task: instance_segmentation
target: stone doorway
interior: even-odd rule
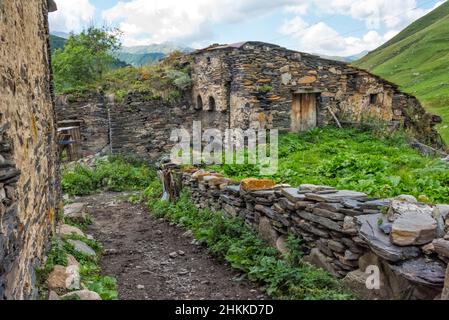
[[[317,125],[317,103],[319,94],[315,93],[294,93],[292,101],[291,124],[291,132],[298,132],[307,131],[316,127]]]

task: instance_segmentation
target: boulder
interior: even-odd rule
[[[424,204],[419,204],[415,198],[411,196],[399,196],[392,201],[387,214],[388,221],[393,222],[402,215],[408,213],[412,213],[421,214],[425,215],[432,216],[433,209],[431,206]]]
[[[414,211],[402,213],[395,221],[392,226],[391,239],[393,243],[399,246],[424,245],[433,241],[437,235],[437,222],[431,215]]]
[[[359,269],[348,273],[342,281],[343,285],[352,292],[360,299],[367,300],[379,300],[388,298],[388,294],[381,289],[385,287],[382,283],[380,286],[380,289],[376,290],[377,289],[368,289],[367,284],[369,280],[370,274]]]
[[[244,191],[265,190],[274,188],[276,186],[276,182],[270,179],[257,179],[249,178],[247,179],[243,179],[241,182],[241,189]]]
[[[369,246],[374,253],[388,261],[395,262],[418,257],[420,253],[420,249],[416,247],[400,247],[390,242],[390,237],[380,230],[378,226],[378,219],[384,217],[380,214],[373,214],[369,215],[357,216],[357,222],[360,227],[359,234],[359,238]]]
[[[78,261],[77,262],[76,258],[69,254],[67,254],[67,265],[69,266],[73,266],[80,267],[80,265]]]
[[[83,242],[78,240],[68,240],[67,242],[72,245],[73,245],[75,250],[80,253],[87,256],[91,257],[96,258],[96,253],[93,249]]]
[[[285,235],[283,235],[279,237],[276,242],[276,247],[280,253],[285,254],[289,253],[289,250],[287,244],[288,237]]]
[[[87,214],[85,210],[86,206],[86,204],[82,203],[73,203],[68,205],[64,206],[64,216],[74,220],[80,223],[82,223],[86,222],[87,218]]]
[[[80,236],[85,237],[85,235],[79,228],[65,224],[61,225],[59,225],[56,230],[57,234],[58,234],[61,236],[65,236],[76,235]]]
[[[50,274],[46,281],[46,285],[48,289],[58,292],[64,292],[68,290],[75,290],[80,289],[80,281],[79,266],[69,266],[67,267],[56,265],[53,270]]]
[[[61,297],[62,300],[89,300],[95,301],[100,300],[102,300],[98,293],[88,290],[81,290],[77,291],[71,292],[62,296]]]
[[[318,248],[313,248],[315,249],[312,249],[310,254],[304,258],[305,261],[315,266],[323,269],[327,271],[332,275],[337,278],[341,278],[341,277],[337,272],[333,266],[332,267],[331,262],[333,259],[328,257],[322,253],[321,252]]]
[[[434,250],[437,254],[446,258],[449,258],[449,241],[442,239],[437,239],[432,242],[434,249]]]
[[[277,241],[279,236],[277,232],[272,226],[270,221],[271,220],[266,217],[261,217],[259,223],[259,225],[258,230],[261,237],[263,239],[269,244],[274,247],[276,247]]]
[[[425,258],[419,258],[415,259],[411,259],[403,262],[396,265],[391,266],[392,270],[398,275],[407,279],[414,284],[432,287],[442,288],[445,280],[445,276],[446,268],[441,262],[434,260],[429,260]]]

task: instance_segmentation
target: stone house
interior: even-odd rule
[[[35,268],[40,265],[50,238],[53,233],[58,197],[58,171],[55,117],[51,85],[51,77],[48,20],[48,12],[56,10],[55,3],[51,0],[35,0],[31,1],[13,0],[0,1],[0,193],[0,299],[24,299],[35,298],[37,294]]]
[[[275,45],[259,42],[245,42],[229,45],[214,45],[193,53],[192,76],[193,83],[192,96],[194,107],[198,110],[204,110],[202,118],[204,126],[240,128],[276,128],[282,131],[305,131],[318,126],[335,123],[385,122],[394,126],[403,126],[421,141],[434,146],[442,146],[441,139],[433,126],[442,120],[427,113],[416,98],[400,91],[397,86],[367,72],[352,67],[345,63],[325,59],[312,55],[289,50]]]

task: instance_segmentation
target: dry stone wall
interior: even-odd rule
[[[39,266],[44,254],[45,249],[53,230],[58,198],[58,174],[55,120],[51,86],[50,57],[47,18],[47,0],[24,1],[18,0],[0,1],[0,183],[0,299],[24,299],[36,297],[36,286],[35,267]]]
[[[93,155],[105,149],[109,146],[109,117],[106,98],[100,94],[92,94],[92,95],[78,99],[68,96],[58,96],[56,100],[56,111],[57,119],[61,121],[68,120],[81,120],[81,125],[80,129],[82,141],[81,142],[81,156],[84,157]],[[59,127],[63,127],[63,124],[59,124]]]
[[[245,179],[240,184],[215,173],[205,172],[201,170],[189,170],[182,173],[182,185],[190,189],[193,202],[200,208],[207,208],[234,217],[239,216],[271,245],[284,252],[288,235],[295,235],[302,240],[304,254],[307,261],[326,270],[337,278],[343,279],[344,283],[363,299],[432,299],[439,298],[443,289],[447,264],[449,260],[449,235],[447,231],[449,206],[441,205],[432,206],[418,203],[413,197],[404,196],[393,199],[371,199],[364,193],[346,190],[339,190],[326,186],[303,185],[298,188],[287,186],[278,186],[269,180]],[[370,290],[366,285],[369,281],[373,266],[379,271],[380,287]]]

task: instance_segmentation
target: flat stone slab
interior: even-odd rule
[[[441,262],[434,260],[429,260],[425,258],[421,258],[417,259],[412,259],[404,262],[398,265],[392,265],[391,267],[394,272],[399,275],[405,278],[414,283],[438,288],[443,287],[445,279],[446,268]]]
[[[341,225],[334,221],[324,217],[318,216],[312,213],[310,213],[306,211],[298,211],[298,215],[302,218],[306,220],[314,222],[323,226],[331,230],[339,232],[342,232],[342,225]]]
[[[395,220],[392,226],[391,239],[393,243],[400,246],[421,245],[427,244],[433,241],[437,235],[437,221],[430,216],[430,215],[412,211],[404,213]]]
[[[67,242],[73,245],[76,251],[87,256],[94,257],[96,258],[96,252],[89,246],[83,242],[79,240],[71,240],[71,239],[67,241]]]
[[[319,193],[323,192],[326,193],[330,193],[337,192],[337,191],[334,187],[321,185],[303,184],[299,187],[299,192],[302,193]]]
[[[303,194],[299,193],[298,189],[294,188],[284,188],[280,190],[281,195],[285,197],[289,200],[293,202],[301,201],[305,200],[306,196]]]
[[[384,219],[384,216],[380,214],[372,214],[368,215],[364,215],[356,217],[357,223],[360,227],[359,232],[359,237],[366,242],[373,251],[379,256],[390,262],[397,262],[404,260],[418,257],[420,253],[420,249],[416,247],[402,247],[394,245],[390,240],[390,237],[383,232],[378,226],[378,222],[379,218]]]
[[[347,199],[358,200],[365,200],[369,197],[364,193],[354,191],[346,190],[341,190],[334,193],[326,194],[306,193],[306,198],[312,200],[320,202],[340,202]]]

